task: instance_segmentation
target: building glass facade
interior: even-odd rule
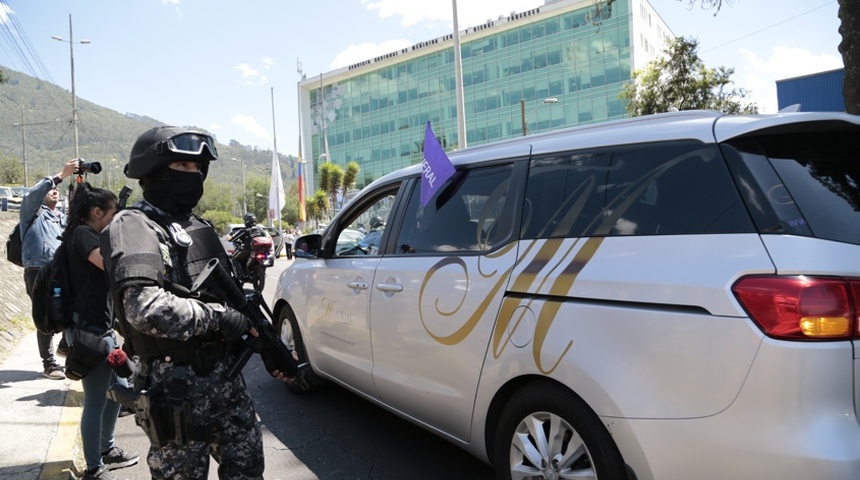
[[[639,12],[639,0],[615,1],[610,11],[596,9],[594,1],[561,2],[554,8],[543,7],[468,29],[461,42],[467,146],[474,146],[522,135],[523,116],[528,119],[527,132],[532,133],[626,117],[625,104],[617,97],[633,70],[631,39],[635,23],[631,18],[631,5]],[[456,95],[453,36],[446,36],[300,83],[306,151],[315,161],[313,171],[318,179],[320,156],[328,150],[330,160],[341,166],[355,160],[361,169],[355,188],[361,188],[386,173],[421,162],[426,121],[430,121],[434,132],[447,152],[458,147]],[[553,103],[543,103],[546,98],[558,99]]]

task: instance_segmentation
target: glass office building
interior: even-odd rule
[[[656,56],[671,33],[646,0],[616,0],[610,5],[592,0],[554,0],[530,11],[515,13],[460,32],[467,147],[523,135],[524,118],[528,134],[626,117],[625,103],[617,97],[633,69],[640,68]],[[462,147],[458,134],[454,49],[453,35],[448,35],[298,82],[302,126],[302,157],[312,166],[313,178],[306,174],[307,192],[314,192],[321,162],[330,161],[342,166],[352,161],[359,163],[360,173],[355,187],[359,189],[387,173],[422,161],[425,125],[430,120],[433,131],[446,151]]]

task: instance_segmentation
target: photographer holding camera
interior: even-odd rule
[[[56,208],[60,198],[58,187],[62,180],[77,172],[80,162],[77,158],[67,162],[59,173],[52,177],[45,177],[34,185],[24,196],[19,213],[19,220],[22,243],[22,258],[24,269],[24,280],[28,295],[32,295],[32,288],[40,267],[49,262],[53,257],[55,251],[61,242],[60,237],[66,225],[65,215]],[[43,364],[43,376],[49,379],[61,380],[65,379],[65,375],[55,359],[53,349],[53,335],[36,332],[39,351]],[[69,348],[62,337],[57,349],[58,354],[65,356]]]

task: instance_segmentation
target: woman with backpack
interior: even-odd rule
[[[108,302],[109,290],[104,270],[104,261],[99,249],[101,232],[111,221],[117,210],[118,201],[116,195],[107,190],[92,187],[88,182],[82,182],[74,191],[68,213],[67,224],[62,238],[69,248],[68,265],[76,310],[73,316],[75,327],[102,337],[109,350],[119,347],[113,328],[113,316]],[[110,470],[130,466],[138,462],[139,454],[135,452],[125,452],[114,444],[114,432],[120,405],[106,397],[106,392],[115,383],[128,387],[127,379],[117,376],[106,360],[102,360],[81,379],[84,395],[81,429],[84,454],[87,466],[83,479],[113,479],[117,478]],[[66,337],[71,342],[72,353],[70,357],[74,356],[73,336],[69,330]],[[80,299],[79,295],[86,295],[86,300]]]

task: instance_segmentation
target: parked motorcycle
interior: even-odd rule
[[[256,225],[256,219],[253,214],[246,214],[245,222],[246,228],[239,231],[231,239],[235,246],[232,257],[234,270],[241,286],[245,283],[250,283],[255,291],[261,292],[265,285],[267,268],[272,266],[274,262],[273,241],[266,231]]]

